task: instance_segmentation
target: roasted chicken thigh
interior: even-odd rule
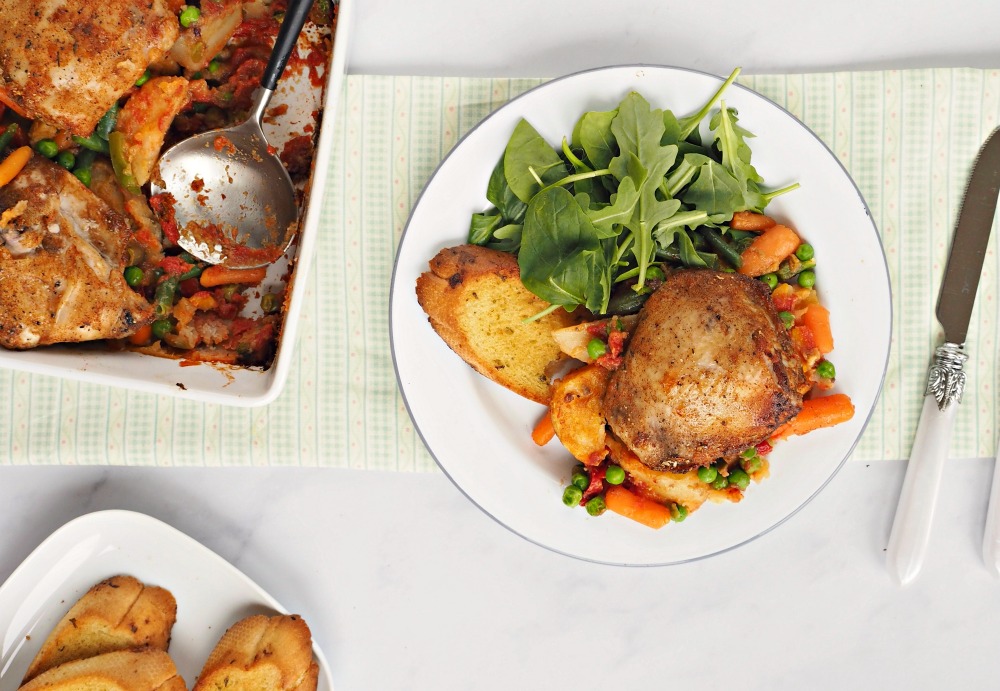
[[[168,52],[178,37],[178,21],[166,0],[103,0],[99,2],[80,0],[0,0],[0,91],[27,116],[84,137],[89,135],[102,115],[135,84],[149,64]]]
[[[738,274],[696,269],[674,271],[644,305],[625,352],[623,364],[612,374],[603,403],[603,412],[612,431],[646,465],[655,470],[683,471],[729,458],[765,439],[773,430],[799,412],[806,383],[801,359],[769,298],[765,284]]]
[[[153,318],[153,309],[146,300],[128,286],[123,277],[127,242],[131,233],[124,219],[104,203],[67,170],[39,156],[34,156],[12,182],[0,189],[0,347],[23,349],[55,343],[126,337]]]

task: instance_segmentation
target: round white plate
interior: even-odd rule
[[[584,111],[613,109],[630,90],[638,91],[655,107],[669,109],[680,117],[698,110],[720,86],[722,78],[689,70],[654,66],[622,66],[592,70],[551,81],[504,105],[467,134],[441,163],[416,204],[400,243],[392,282],[390,332],[399,385],[417,429],[441,468],[471,500],[510,530],[546,548],[581,559],[623,565],[658,565],[682,562],[723,552],[760,536],[795,513],[824,487],[848,457],[869,419],[881,387],[888,358],[892,318],[888,271],[879,237],[862,196],[838,160],[808,128],[784,110],[752,90],[733,84],[723,96],[728,106],[738,108],[741,125],[757,135],[750,142],[755,167],[772,190],[798,181],[802,188],[773,200],[766,211],[796,229],[816,249],[818,285],[823,303],[830,309],[836,348],[829,356],[838,369],[837,390],[850,394],[857,411],[852,421],[780,443],[771,456],[771,478],[750,488],[740,504],[707,504],[684,522],[655,531],[611,513],[591,518],[582,508],[568,509],[560,501],[574,461],[556,440],[542,449],[532,443],[529,432],[544,410],[475,373],[434,333],[415,297],[415,281],[440,249],[466,242],[471,213],[487,208],[485,193],[488,180],[518,120],[524,116],[553,146],[570,134],[577,119]]]
[[[93,584],[117,574],[130,574],[143,582],[169,589],[177,603],[177,615],[168,651],[190,689],[209,654],[228,627],[243,617],[255,614],[287,613],[278,602],[240,571],[200,543],[164,523],[143,514],[117,509],[86,514],[62,526],[37,547],[0,588],[0,691],[14,691],[43,642],[64,614]],[[313,652],[320,668],[317,691],[334,691],[328,665],[320,649],[314,643]]]

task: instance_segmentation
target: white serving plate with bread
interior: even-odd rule
[[[37,547],[0,588],[0,691],[15,691],[46,637],[73,604],[98,581],[120,574],[129,574],[148,584],[167,588],[177,601],[177,615],[168,651],[189,689],[227,627],[249,615],[288,613],[277,601],[231,564],[187,535],[151,517],[130,511],[111,510],[87,514],[62,526]],[[333,691],[330,669],[320,649],[313,643],[313,655],[319,666],[318,691]],[[308,622],[309,612],[301,613]]]
[[[835,155],[800,120],[761,95],[735,83],[725,94],[726,105],[738,109],[741,125],[757,135],[750,141],[755,167],[772,189],[798,182],[802,187],[771,202],[766,213],[795,228],[815,247],[821,300],[831,312],[836,347],[830,356],[838,371],[835,391],[849,394],[856,408],[853,420],[780,443],[771,455],[771,477],[751,487],[739,504],[708,504],[679,525],[673,523],[657,531],[610,513],[595,518],[562,505],[561,496],[575,461],[556,439],[542,448],[531,441],[531,429],[544,412],[543,406],[517,395],[475,372],[438,337],[416,299],[416,280],[441,249],[466,243],[471,214],[487,209],[486,190],[492,172],[520,118],[526,118],[551,145],[558,145],[585,111],[613,109],[631,89],[641,93],[655,108],[670,108],[678,117],[697,111],[721,85],[723,78],[683,68],[636,65],[592,69],[548,82],[507,103],[470,131],[442,162],[421,194],[401,238],[393,278],[390,309],[392,351],[400,388],[420,436],[444,472],[474,503],[510,530],[543,547],[584,560],[621,565],[659,565],[679,563],[716,554],[753,540],[794,515],[832,479],[859,440],[878,398],[888,360],[892,317],[889,279],[883,248],[863,197]]]
[[[128,351],[113,352],[101,345],[72,344],[51,346],[24,351],[0,350],[0,367],[25,372],[47,375],[220,404],[240,406],[258,406],[271,402],[280,394],[292,365],[306,283],[317,249],[320,219],[329,163],[334,147],[335,118],[344,81],[353,0],[343,0],[338,3],[339,10],[333,48],[322,93],[311,85],[308,74],[288,76],[280,83],[271,104],[272,109],[287,103],[289,115],[283,117],[289,122],[309,121],[312,112],[322,110],[319,135],[314,154],[314,167],[301,212],[299,233],[287,255],[296,264],[288,284],[288,297],[276,353],[272,363],[267,369],[238,367],[165,358]],[[265,123],[265,131],[271,144],[279,146],[291,133],[284,131],[279,123]],[[287,263],[281,258],[261,286],[264,291],[284,273]]]

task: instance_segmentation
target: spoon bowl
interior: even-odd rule
[[[262,118],[309,13],[313,0],[290,0],[259,88],[255,94],[251,112],[245,121],[232,127],[198,134],[175,145],[160,156],[151,184],[153,194],[167,194],[178,233],[178,244],[195,257],[209,263],[236,268],[248,268],[267,265],[278,259],[291,243],[298,227],[298,206],[295,188],[288,173],[273,147],[269,146],[261,127]]]

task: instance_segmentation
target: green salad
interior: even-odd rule
[[[595,314],[607,314],[614,288],[626,282],[635,293],[643,293],[655,263],[734,270],[740,267],[740,254],[755,235],[728,227],[734,213],[745,211],[762,212],[772,198],[796,188],[797,184],[768,192],[752,163],[748,140],[754,135],[739,124],[738,113],[721,98],[740,72],[736,69],[700,111],[680,118],[670,110],[654,108],[642,95],[631,91],[614,110],[585,112],[578,120],[570,137],[555,149],[525,119],[520,120],[490,178],[486,194],[491,207],[472,216],[468,242],[517,254],[523,285],[552,306],[548,309],[584,307]],[[702,142],[701,125],[708,118],[708,142]]]

